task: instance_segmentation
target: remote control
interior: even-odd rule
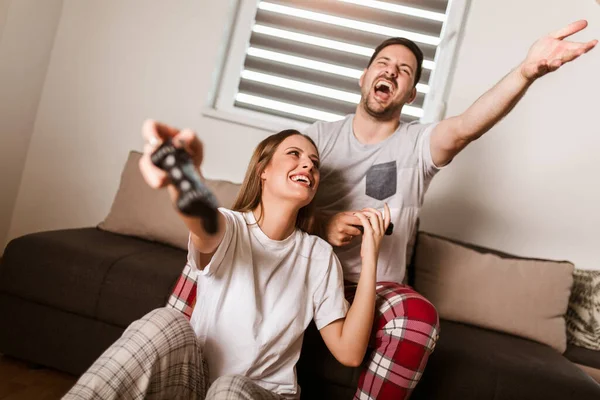
[[[183,214],[202,218],[205,231],[210,234],[216,233],[218,228],[217,226],[218,204],[215,197],[202,182],[196,171],[190,156],[184,149],[175,147],[170,140],[166,140],[151,155],[151,160],[154,165],[167,172],[169,179],[178,191],[178,197],[176,203],[177,207]]]
[[[391,221],[384,234],[388,236],[393,234],[394,225]],[[361,233],[364,233],[364,227],[361,225],[352,225],[355,227],[360,230]],[[383,217],[384,213],[384,208],[382,208],[378,210],[381,214]]]

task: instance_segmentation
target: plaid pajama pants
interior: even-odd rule
[[[188,320],[179,312],[170,308],[161,308],[151,312],[139,320],[132,323],[123,334],[79,379],[70,391],[64,396],[62,400],[74,400],[91,399],[96,400],[129,399],[258,400],[282,400],[282,397],[261,387],[248,378],[239,375],[219,377],[211,386],[208,381],[208,367],[195,334]]]
[[[429,357],[433,351],[439,335],[439,321],[436,309],[428,300],[408,286],[392,282],[378,282],[377,287],[376,312],[370,346],[371,350],[367,355],[367,367],[362,371],[354,400],[388,399],[401,400],[408,399],[421,377]],[[190,318],[196,299],[196,274],[186,265],[168,302],[168,306],[177,309]],[[346,297],[351,303],[356,290],[356,284],[347,283],[346,288]]]
[[[408,399],[421,377],[429,357],[433,351],[439,335],[439,322],[437,312],[432,304],[410,287],[393,282],[378,282],[376,288],[376,312],[369,351],[366,356],[367,367],[362,370],[354,400],[390,399],[399,400]],[[356,289],[356,284],[346,284],[346,298],[352,302]]]

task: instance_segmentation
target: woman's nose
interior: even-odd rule
[[[308,159],[303,162],[302,168],[311,170],[314,166],[314,162],[313,164],[312,160]]]

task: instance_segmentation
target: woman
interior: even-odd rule
[[[118,398],[271,399],[292,399],[300,397],[294,368],[300,354],[304,330],[313,318],[329,350],[342,364],[354,366],[360,365],[366,350],[374,314],[376,262],[382,237],[389,223],[389,212],[387,205],[383,216],[374,208],[356,213],[364,229],[362,251],[363,269],[353,303],[349,309],[345,299],[341,266],[330,245],[320,238],[306,234],[312,215],[311,205],[320,181],[318,152],[312,140],[294,130],[286,130],[265,139],[258,146],[252,158],[233,210],[219,209],[216,234],[207,234],[201,219],[180,215],[190,230],[188,265],[198,271],[198,299],[190,322],[174,309],[158,309],[131,325],[124,334],[82,377],[66,398]],[[165,173],[150,162],[150,155],[160,141],[170,139],[189,153],[198,169],[202,161],[202,144],[190,130],[180,131],[151,121],[144,123],[143,133],[148,143],[139,166],[149,185],[156,188],[168,186],[173,200],[177,199],[177,191],[168,182]]]

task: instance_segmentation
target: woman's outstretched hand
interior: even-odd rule
[[[180,130],[176,128],[151,120],[146,120],[142,127],[142,135],[145,141],[143,154],[139,162],[139,168],[146,182],[153,188],[160,188],[165,186],[169,183],[167,173],[154,165],[150,158],[151,154],[166,140],[170,139],[175,147],[180,147],[184,148],[191,158],[196,168],[200,167],[203,157],[203,146],[194,131],[187,129]]]

